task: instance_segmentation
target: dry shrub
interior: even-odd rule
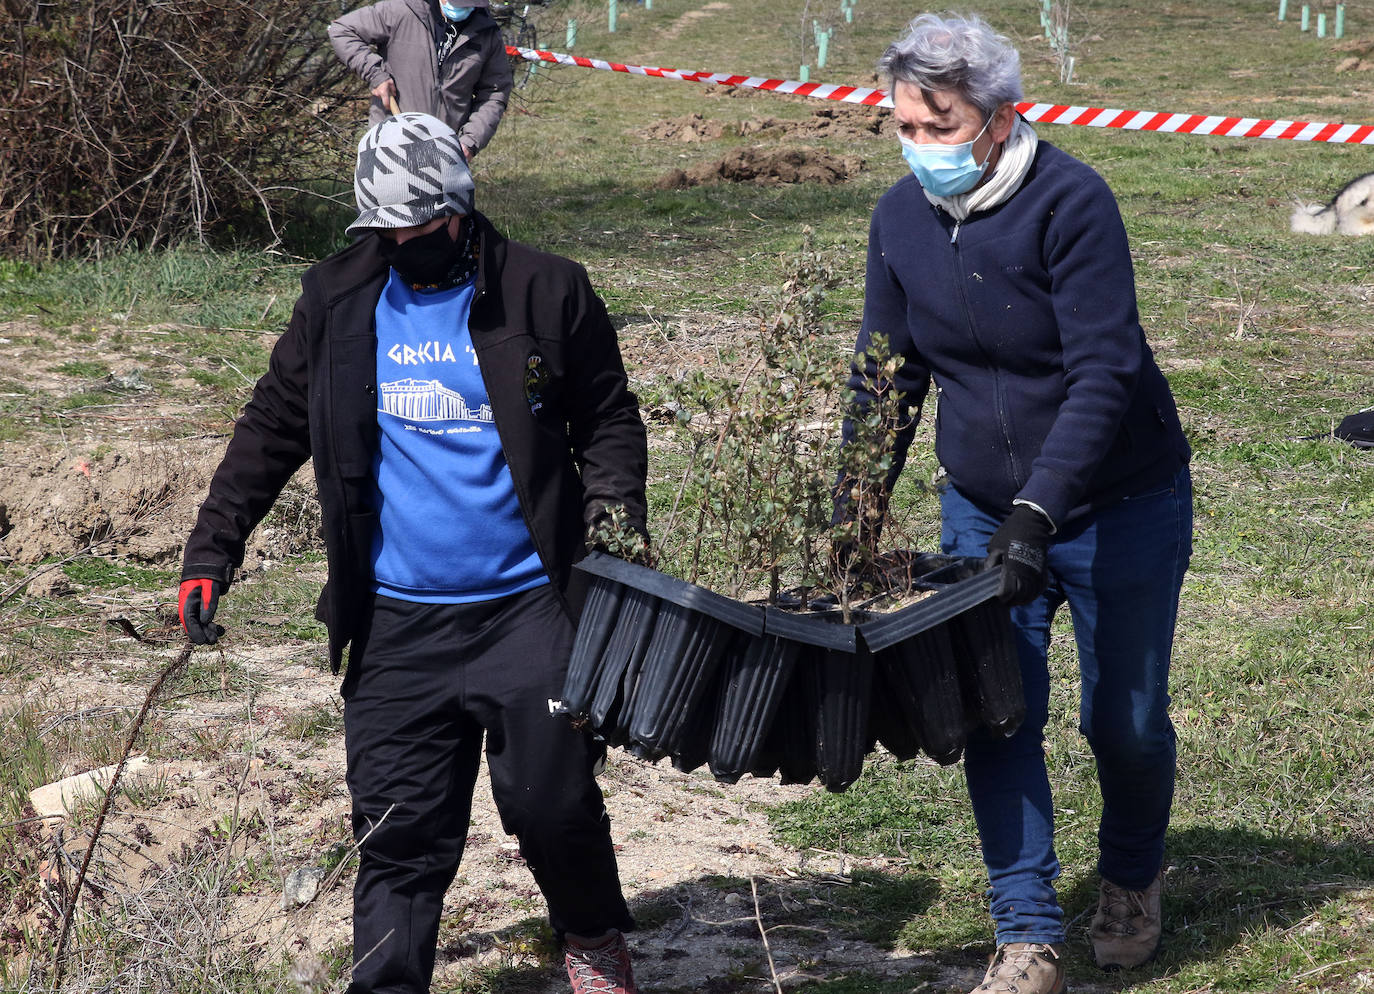
[[[3,2],[7,24],[0,46],[0,87],[0,251],[50,257],[84,253],[101,244],[154,246],[188,238],[202,239],[250,220],[274,236],[282,207],[300,195],[303,174],[346,175],[337,158],[352,142],[328,123],[329,112],[345,100],[347,72],[330,50],[325,27],[342,9],[337,0],[280,0],[257,4],[239,0],[95,0],[78,4]]]

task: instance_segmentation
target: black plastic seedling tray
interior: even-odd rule
[[[996,597],[1001,577],[999,570],[981,570],[981,560],[928,556],[936,568],[914,579],[913,589],[936,592],[910,606],[863,623],[858,626],[865,643],[871,651],[879,652],[905,639],[941,624]]]
[[[645,566],[638,565],[601,552],[593,552],[576,564],[576,568],[593,576],[615,581],[718,620],[751,635],[763,634],[763,609],[716,593]]]
[[[855,612],[846,624],[836,609],[789,610],[745,604],[645,567],[595,553],[578,565],[592,580],[563,692],[567,711],[586,720],[608,741],[651,761],[669,755],[676,767],[691,771],[707,763],[716,779],[733,784],[745,772],[794,784],[819,779],[831,791],[843,791],[861,774],[864,757],[878,740],[903,759],[924,751],[942,764],[958,761],[968,733],[980,724],[1003,736],[1015,732],[1025,712],[1008,610],[995,600],[1001,574],[984,570],[982,559],[902,552],[886,568],[904,586],[931,592],[916,604],[880,617]]]

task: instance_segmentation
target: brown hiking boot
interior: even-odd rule
[[[1128,891],[1103,878],[1101,882],[1099,905],[1090,927],[1090,935],[1097,963],[1104,970],[1128,969],[1138,967],[1154,958],[1161,944],[1161,895],[1163,870],[1144,891]]]
[[[1064,994],[1067,988],[1059,949],[1051,945],[1039,943],[1009,943],[998,947],[989,965],[982,984],[972,992],[1004,992],[1008,994]]]

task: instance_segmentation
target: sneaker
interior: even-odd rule
[[[972,994],[983,992],[1004,992],[1008,994],[1064,994],[1066,987],[1065,975],[1059,948],[1053,945],[1038,943],[1009,943],[998,947],[990,963],[982,983]]]
[[[1162,934],[1161,913],[1162,870],[1145,891],[1131,891],[1120,887],[1103,878],[1101,882],[1099,905],[1090,927],[1090,936],[1098,965],[1105,970],[1129,969],[1137,967],[1153,959],[1159,949]]]
[[[623,933],[615,931],[609,939],[596,946],[585,946],[570,939],[565,943],[565,961],[574,994],[639,994],[633,976],[628,949]]]

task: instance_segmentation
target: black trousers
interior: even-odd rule
[[[560,699],[572,640],[572,624],[548,585],[519,594],[478,604],[426,605],[376,596],[367,633],[354,646],[344,689],[347,772],[354,838],[363,841],[354,893],[354,972],[348,994],[427,994],[431,980],[443,898],[457,871],[466,838],[484,734],[494,800],[506,831],[518,837],[521,853],[546,899],[554,932],[590,935],[634,927],[621,890],[604,802],[593,773],[605,750],[563,717],[550,715],[550,701]]]

